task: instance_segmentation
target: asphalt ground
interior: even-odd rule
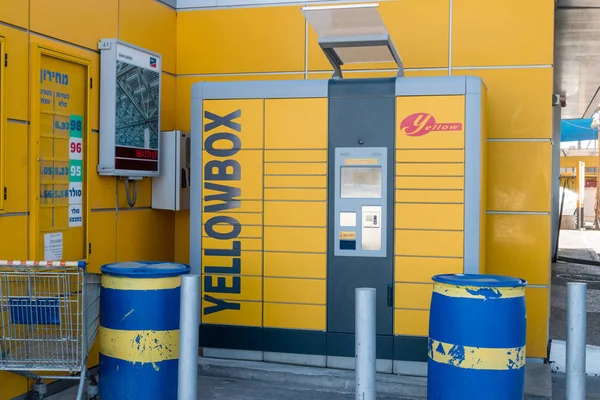
[[[561,340],[566,340],[566,304],[567,282],[587,282],[587,344],[600,346],[600,266],[596,266],[559,262],[552,265],[552,293],[550,327],[550,334],[552,339]],[[559,245],[559,256],[592,261],[599,261],[600,243],[600,231],[572,231],[564,230],[560,232]]]

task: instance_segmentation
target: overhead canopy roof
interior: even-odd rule
[[[566,107],[562,109],[562,118],[590,118],[600,102],[600,2],[596,0],[557,0],[555,31],[555,90],[559,93],[566,96]]]

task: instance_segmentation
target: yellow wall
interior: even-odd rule
[[[96,272],[101,264],[117,260],[146,259],[173,259],[184,262],[189,260],[189,213],[151,211],[151,185],[148,179],[139,186],[138,201],[134,209],[127,208],[123,183],[114,178],[100,178],[94,170],[98,160],[99,98],[99,57],[96,44],[101,37],[115,37],[163,54],[162,130],[189,130],[190,92],[193,82],[270,79],[323,79],[330,76],[330,68],[318,47],[315,33],[305,25],[299,6],[248,8],[177,12],[153,0],[106,0],[101,2],[74,0],[0,0],[0,37],[4,38],[9,60],[6,72],[5,145],[6,162],[10,167],[5,180],[8,191],[4,217],[0,213],[0,226],[4,236],[0,242],[0,258],[28,258],[29,245],[28,226],[30,218],[27,200],[36,188],[28,187],[29,162],[30,80],[28,73],[30,44],[39,44],[90,60],[94,85],[90,92],[90,126],[87,177],[89,196],[88,240],[92,245],[90,267]],[[479,75],[487,85],[489,103],[487,197],[487,272],[518,275],[534,286],[527,290],[528,319],[528,357],[544,357],[548,338],[550,199],[551,106],[547,103],[552,91],[552,78],[554,5],[551,0],[453,0],[450,11],[450,0],[394,0],[380,3],[380,12],[404,61],[407,76],[457,75]],[[0,400],[22,393],[27,387],[27,381],[0,373]],[[360,65],[348,77],[391,76],[393,71],[376,71],[389,65]],[[415,314],[415,329],[421,332],[426,321]],[[533,8],[537,18],[530,19]]]
[[[26,259],[32,255],[27,227],[35,213],[28,204],[27,198],[37,193],[38,188],[28,186],[27,178],[31,171],[29,164],[28,142],[35,132],[30,132],[29,125],[31,119],[29,62],[33,61],[29,46],[37,44],[89,60],[93,87],[90,92],[90,112],[89,119],[91,131],[86,133],[89,146],[86,177],[89,196],[88,238],[93,248],[88,260],[92,271],[98,271],[101,264],[116,261],[153,259],[172,260],[174,252],[174,213],[151,210],[151,181],[145,179],[139,187],[137,205],[130,210],[125,199],[123,183],[109,177],[100,178],[95,171],[98,159],[99,99],[99,54],[96,46],[100,38],[118,38],[160,53],[163,57],[163,97],[161,121],[163,130],[175,129],[176,11],[152,0],[114,0],[92,1],[70,0],[0,0],[0,39],[4,38],[9,59],[5,72],[5,124],[4,151],[7,170],[5,182],[8,193],[5,210],[0,216],[0,258]],[[11,374],[0,373],[0,400],[10,399],[30,389],[31,382]],[[97,358],[93,353],[90,365],[97,365]]]
[[[571,168],[575,169],[578,167],[578,163],[581,161],[585,163],[585,168],[598,168],[598,160],[599,156],[560,156],[560,168]],[[597,177],[597,172],[586,172],[586,177]],[[569,172],[566,173],[569,174]]]
[[[380,12],[403,60],[407,76],[458,75],[475,75],[482,78],[488,89],[487,246],[486,272],[520,276],[535,286],[527,289],[528,321],[528,357],[545,357],[548,338],[549,267],[550,237],[551,106],[548,100],[552,94],[554,3],[550,0],[453,0],[450,14],[450,0],[393,0],[380,3]],[[318,47],[316,35],[310,26],[306,32],[299,6],[179,12],[177,24],[177,73],[176,94],[176,129],[189,130],[190,91],[193,82],[262,79],[327,79],[331,68]],[[177,240],[175,259],[188,261],[189,218],[176,216],[175,225]],[[374,70],[390,66],[358,65],[364,72],[348,73],[347,77],[390,76],[394,73]],[[415,322],[415,334],[424,332],[426,319],[411,315]],[[534,9],[537,18],[530,18]]]

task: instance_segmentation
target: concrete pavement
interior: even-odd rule
[[[309,400],[349,400],[354,399],[354,395],[350,393],[346,393],[334,392],[314,389],[301,388],[289,385],[283,385],[247,380],[208,377],[200,376],[198,382],[198,400]],[[76,395],[76,387],[48,398],[48,400],[74,400]],[[389,397],[381,396],[377,400],[399,400],[402,398],[394,397]]]

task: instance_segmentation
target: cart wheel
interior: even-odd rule
[[[47,385],[39,379],[38,379],[34,385],[33,383],[33,389],[31,397],[34,400],[43,400],[47,392]]]

